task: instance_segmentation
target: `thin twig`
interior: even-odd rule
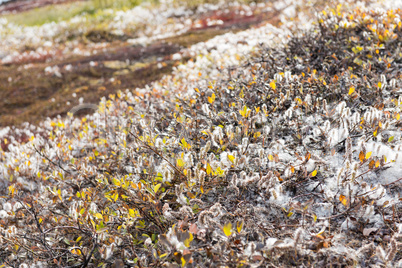
[[[83,229],[78,227],[72,226],[56,226],[54,227],[53,227],[43,231],[44,233],[48,233],[54,230],[59,229],[72,229],[77,230],[83,233],[89,235],[87,234],[92,233],[87,229]]]
[[[92,249],[88,256],[86,258],[84,262],[83,267],[87,267],[88,264],[94,252],[97,247],[96,237],[95,236],[95,241],[93,245]]]
[[[18,240],[14,241],[11,240],[0,234],[4,240],[8,241],[8,242],[13,244],[17,244],[21,247],[23,247],[23,248],[31,253],[36,256],[39,257],[39,255],[30,249],[26,246],[20,243],[19,242]]]
[[[381,186],[388,186],[393,184],[397,182],[402,180],[402,177],[393,182],[383,185]]]
[[[151,150],[160,157],[164,160],[176,171],[184,178],[186,178],[186,176],[174,165],[160,153],[155,149],[143,141],[135,134],[130,131],[129,133],[142,143],[145,147]]]
[[[348,213],[351,210],[357,206],[352,206],[354,207],[350,207],[346,210],[338,214],[327,217],[321,218],[317,218],[320,220],[326,220],[336,218],[343,215]]]
[[[59,164],[57,164],[44,154],[37,149],[36,146],[33,146],[35,150],[39,155],[43,157],[55,166],[59,167],[61,169],[65,172],[69,174],[73,174],[71,172],[65,169]]]

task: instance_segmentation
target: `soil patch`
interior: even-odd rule
[[[0,15],[3,14],[21,12],[50,5],[66,3],[72,2],[83,1],[85,0],[33,0],[25,1],[15,0],[17,1],[12,1],[4,3],[0,5]]]

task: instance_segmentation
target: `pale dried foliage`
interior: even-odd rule
[[[401,35],[400,10],[387,12],[354,10],[349,12],[335,9],[319,13],[314,29],[293,36],[283,45],[274,48],[262,47],[241,66],[221,70],[217,80],[196,82],[192,91],[182,92],[174,87],[174,83],[159,90],[121,92],[101,101],[98,112],[81,119],[70,117],[44,122],[43,127],[21,130],[11,130],[1,156],[3,177],[8,180],[0,214],[0,261],[14,267],[24,263],[28,265],[70,267],[121,265],[144,267],[216,267],[220,266],[271,267],[327,267],[363,266],[390,267],[401,261],[401,185],[399,180],[402,148],[400,115],[402,108],[400,71],[402,59],[400,48]],[[18,143],[15,139],[20,133],[33,138],[24,144]],[[365,232],[366,227],[376,231]]]

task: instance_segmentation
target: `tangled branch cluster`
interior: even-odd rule
[[[402,160],[401,119],[402,105],[400,71],[402,60],[399,44],[401,39],[401,11],[362,11],[342,12],[340,8],[324,11],[318,15],[316,25],[308,33],[292,36],[285,45],[277,48],[263,47],[243,65],[222,71],[222,75],[214,81],[203,81],[191,91],[181,93],[168,85],[159,90],[122,92],[102,100],[96,113],[81,119],[71,117],[43,122],[42,131],[25,129],[24,134],[31,139],[23,145],[12,138],[23,130],[11,130],[2,147],[1,169],[7,193],[0,210],[0,261],[14,267],[20,265],[75,267],[122,265],[143,267],[274,266],[377,265],[383,267],[401,264],[400,241],[402,233],[400,183]]]

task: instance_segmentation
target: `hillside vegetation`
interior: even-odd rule
[[[279,16],[281,7],[275,8],[272,3],[263,3],[256,5],[248,5],[236,3],[221,3],[217,5],[197,3],[201,6],[197,9],[194,1],[170,1],[157,4],[147,1],[133,8],[120,9],[115,7],[129,0],[113,1],[112,8],[103,9],[92,7],[91,2],[74,2],[61,5],[49,6],[0,17],[0,114],[0,126],[19,125],[24,122],[37,124],[49,117],[64,115],[80,102],[81,97],[87,103],[98,103],[101,97],[116,93],[120,90],[140,88],[171,73],[174,67],[186,62],[192,55],[182,56],[183,52],[192,45],[229,32],[237,32],[266,23],[277,25],[280,21]],[[82,13],[81,5],[95,10]],[[17,22],[30,24],[31,18],[36,26],[22,25]],[[95,3],[109,3],[112,1],[91,1]],[[52,20],[51,16],[59,18],[57,22]]]
[[[402,34],[401,9],[382,9],[373,5],[366,8],[345,5],[324,8],[313,16],[303,9],[293,21],[280,13],[281,23],[259,25],[244,31],[220,34],[205,42],[189,44],[173,55],[173,60],[186,59],[171,68],[171,73],[141,88],[130,88],[102,98],[96,107],[83,102],[64,117],[48,118],[36,126],[26,123],[21,126],[1,129],[0,173],[3,196],[0,206],[0,262],[6,267],[306,267],[401,267],[402,213],[402,94],[401,85],[402,53],[400,45]],[[78,112],[85,109],[93,110],[89,115],[78,117]]]

